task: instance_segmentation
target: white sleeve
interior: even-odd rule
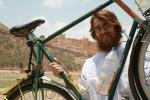
[[[83,66],[81,75],[81,79],[91,80],[95,79],[96,75],[97,77],[96,71],[95,64],[92,60],[91,58],[90,58],[86,60]]]
[[[88,69],[88,66],[91,66],[88,64],[90,64],[88,59],[87,59],[84,64],[82,68],[81,77],[81,79],[85,79],[86,81],[87,77],[88,71],[87,73]]]
[[[82,82],[81,80],[80,82],[80,86],[86,87],[87,88],[88,86],[88,91],[86,91],[86,92],[82,94],[85,98],[85,100],[97,100],[97,94],[95,90],[96,86],[97,77],[96,76],[96,69],[95,64],[92,60],[92,58],[90,58],[86,60],[83,66],[81,76],[81,78]],[[84,84],[85,84],[86,82],[87,86],[83,85]],[[83,81],[84,80],[84,83]]]

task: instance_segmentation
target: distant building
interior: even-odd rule
[[[53,39],[49,42],[47,43],[54,46],[59,46],[61,49],[61,47],[64,48],[68,48],[69,50],[69,48],[75,51],[76,49],[76,51],[80,51],[81,52],[85,54],[83,55],[91,55],[96,54],[98,50],[96,46],[97,46],[96,43],[97,42],[92,42],[90,41],[86,38],[81,39],[77,39],[65,38],[65,36],[66,35],[62,34]]]

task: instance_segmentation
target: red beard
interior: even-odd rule
[[[112,34],[112,35],[108,33],[108,34],[101,35],[99,39],[97,39],[97,45],[99,50],[102,51],[107,52],[111,51],[112,47],[118,47],[119,43],[119,38],[115,35],[117,34]]]

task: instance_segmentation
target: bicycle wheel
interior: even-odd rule
[[[70,94],[69,95],[67,91],[59,87],[52,84],[42,83],[43,84],[39,84],[37,95],[37,100],[73,100],[73,98]],[[34,100],[35,95],[34,91],[33,84],[27,84],[29,85],[22,86],[21,89],[18,89],[9,96],[8,100]]]
[[[129,81],[131,90],[135,98],[146,100],[150,100],[150,47],[149,42],[142,42],[143,35],[141,35],[144,33],[140,33],[142,34],[140,35],[137,36],[134,44],[133,45],[133,50],[131,54],[129,70],[128,73],[129,71]],[[148,33],[145,40],[150,40],[150,33]],[[142,32],[144,32],[143,30]]]

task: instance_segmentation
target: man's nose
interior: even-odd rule
[[[106,31],[106,29],[102,28],[101,27],[101,32],[103,35]]]

